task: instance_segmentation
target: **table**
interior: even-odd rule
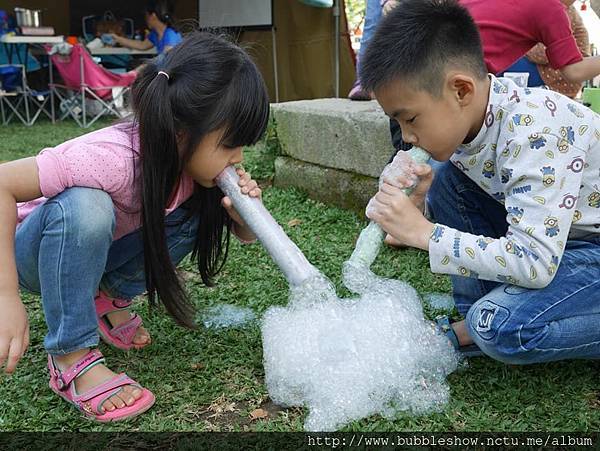
[[[21,57],[18,51],[16,52],[19,63],[25,67],[27,71],[27,56],[29,48],[29,45],[58,44],[64,42],[64,36],[22,36],[5,34],[5,35],[0,36],[0,42],[4,46],[8,59],[9,64],[13,64],[13,46],[21,44],[26,44],[26,49],[25,53],[26,57],[25,62],[21,61]]]
[[[90,54],[94,56],[111,55],[156,55],[157,51],[155,47],[147,50],[141,50],[131,49],[123,47],[114,47],[106,46],[96,49],[90,50]]]

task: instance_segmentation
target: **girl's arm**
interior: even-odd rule
[[[114,40],[122,46],[125,47],[138,50],[148,50],[154,47],[154,46],[150,40],[146,39],[142,41],[126,38],[115,34],[111,34]]]
[[[0,231],[0,295],[0,368],[6,360],[6,373],[12,373],[21,357],[29,344],[29,332],[26,312],[20,298],[14,249],[15,243],[15,232],[17,221],[17,214],[16,203],[35,199],[42,196],[39,186],[38,168],[34,157],[6,163],[0,165]]]

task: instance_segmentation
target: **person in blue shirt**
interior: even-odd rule
[[[170,2],[163,0],[149,1],[145,10],[145,17],[146,25],[151,31],[143,41],[135,40],[112,34],[114,41],[124,47],[139,50],[148,50],[155,47],[159,55],[169,50],[179,43],[182,39],[181,33],[177,32],[173,25],[172,11]]]

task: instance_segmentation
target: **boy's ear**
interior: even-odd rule
[[[456,100],[460,106],[467,106],[474,100],[476,85],[474,78],[463,73],[453,72],[455,73],[449,72],[447,79],[447,85]]]

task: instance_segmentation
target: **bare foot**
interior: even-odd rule
[[[123,310],[111,312],[106,315],[112,327],[115,327],[125,322],[130,318],[132,314],[129,310]],[[147,330],[141,325],[137,330],[135,335],[133,339],[133,343],[139,346],[145,346],[151,344],[151,338]]]
[[[102,364],[97,364],[79,376],[74,380],[76,393],[81,394],[107,381],[116,375],[115,373]],[[107,399],[101,406],[107,411],[113,411],[116,409],[133,405],[135,401],[142,396],[142,390],[138,387],[127,385],[121,391]],[[87,349],[82,349],[66,355],[53,357],[58,368],[62,371],[66,370],[90,351]]]
[[[452,323],[451,325],[456,335],[461,346],[466,346],[474,343],[468,332],[466,325],[465,320],[463,320],[456,322]]]
[[[384,243],[392,247],[400,249],[408,247],[406,245],[389,234],[387,234],[384,240]]]

